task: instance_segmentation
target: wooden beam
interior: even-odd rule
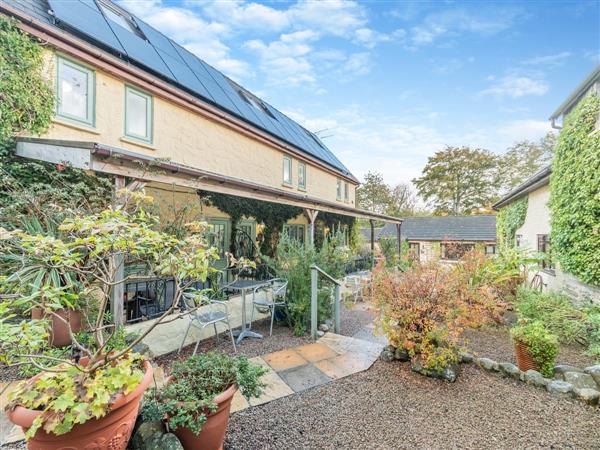
[[[369,220],[370,224],[371,246],[371,252],[374,256],[375,244],[375,221],[372,219]]]
[[[400,260],[401,252],[401,224],[396,224],[397,236],[397,250],[398,260]]]
[[[311,245],[315,245],[314,244],[315,222],[319,211],[307,208],[305,208],[305,212],[308,218],[309,222],[309,242]]]

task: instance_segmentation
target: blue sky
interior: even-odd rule
[[[539,138],[550,129],[547,118],[599,61],[600,31],[600,3],[596,1],[479,2],[301,1],[296,2],[123,0],[121,4],[320,136],[359,179],[369,170],[382,172],[387,183],[407,182],[419,175],[429,155],[447,145],[471,145],[502,153],[515,140]]]

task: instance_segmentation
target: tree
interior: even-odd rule
[[[365,176],[364,181],[356,191],[357,202],[360,208],[376,213],[385,214],[389,206],[391,193],[390,188],[383,180],[383,176],[376,172],[368,172]]]
[[[467,146],[459,147],[447,146],[444,150],[436,152],[434,156],[429,158],[421,177],[413,180],[421,197],[432,205],[437,213],[446,213],[456,215],[463,213],[469,213],[472,209],[485,206],[491,202],[497,191],[495,184],[496,172],[498,157],[486,150],[478,149],[473,149]]]
[[[549,131],[546,135],[537,142],[533,142],[528,140],[523,140],[515,143],[508,150],[499,160],[499,171],[500,181],[505,191],[510,191],[537,172],[549,164],[552,158],[556,141],[556,135]]]
[[[386,212],[388,215],[401,217],[414,215],[417,201],[416,195],[412,187],[407,183],[398,183],[390,192],[390,198]]]

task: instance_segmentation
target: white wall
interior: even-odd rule
[[[528,205],[525,222],[515,233],[522,236],[521,247],[526,247],[537,253],[537,234],[550,234],[550,212],[548,203],[550,199],[550,189],[549,185],[545,185],[529,193],[528,198]],[[560,270],[560,265],[557,261],[554,273],[542,270],[538,271],[532,271],[527,275],[530,281],[538,272],[542,278],[545,289],[561,290],[568,295],[577,303],[583,303],[589,300],[600,303],[600,289],[585,284],[581,282],[575,277]]]

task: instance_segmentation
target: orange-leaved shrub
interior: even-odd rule
[[[458,361],[458,347],[460,336],[464,329],[478,327],[489,322],[501,320],[501,315],[505,307],[498,290],[492,283],[478,275],[486,261],[477,255],[465,255],[465,264],[453,266],[446,266],[439,264],[417,264],[405,272],[401,273],[388,270],[380,263],[374,271],[373,298],[382,311],[381,325],[388,338],[390,345],[406,349],[414,362],[418,361],[423,368],[434,372],[442,370],[449,365]]]

